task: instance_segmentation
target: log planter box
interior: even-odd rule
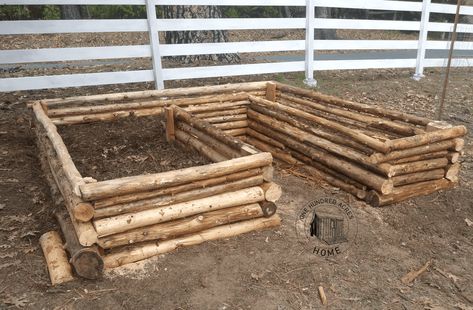
[[[274,203],[282,193],[280,187],[272,182],[272,159],[292,165],[375,206],[382,206],[452,187],[458,182],[459,160],[463,147],[466,128],[378,107],[354,102],[275,82],[249,83],[64,98],[31,102],[44,168],[54,188],[62,195],[69,215],[62,218],[61,228],[74,232],[68,238],[77,237],[75,250],[69,251],[71,256],[84,249],[93,253],[94,266],[114,267],[186,246],[277,225],[280,221]],[[99,182],[79,174],[55,126],[111,121],[122,118],[142,116],[164,116],[167,140],[195,150],[215,163],[207,165],[154,174],[127,177]]]

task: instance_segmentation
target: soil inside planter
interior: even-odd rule
[[[92,177],[99,181],[135,175],[164,172],[184,168],[208,164],[212,162],[197,152],[166,141],[164,128],[162,124],[163,118],[154,116],[135,118],[127,118],[109,122],[73,125],[69,126],[59,126],[59,131],[77,168],[83,177]]]

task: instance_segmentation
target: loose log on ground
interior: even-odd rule
[[[118,250],[108,255],[104,258],[106,268],[112,268],[145,259],[156,255],[170,252],[180,247],[195,245],[200,244],[206,241],[222,239],[228,238],[252,231],[279,226],[281,221],[277,214],[269,218],[262,218],[244,221],[232,224],[223,225],[178,238],[164,241],[159,243],[154,242],[146,243],[123,249]]]
[[[411,125],[399,123],[374,116],[354,112],[344,109],[337,108],[326,105],[321,104],[308,100],[300,98],[295,97],[287,94],[282,93],[280,97],[294,102],[303,105],[328,113],[346,118],[352,119],[365,124],[369,127],[381,129],[386,130],[397,133],[403,135],[412,135],[426,132],[424,130]]]
[[[95,209],[98,209],[120,204],[153,198],[160,196],[170,195],[174,196],[180,193],[187,192],[196,189],[202,189],[221,184],[224,184],[257,176],[262,175],[263,171],[261,168],[258,168],[222,176],[188,183],[181,185],[169,187],[153,191],[139,193],[113,197],[93,202]]]
[[[259,153],[254,155],[250,155],[243,157],[203,166],[193,167],[160,173],[154,174],[128,177],[88,184],[81,186],[81,191],[84,199],[90,200],[94,200],[133,193],[149,191],[171,186],[222,176],[246,170],[269,166],[272,162],[272,157],[270,153]]]
[[[76,195],[80,195],[79,186],[84,184],[82,177],[74,164],[70,155],[61,137],[57,131],[56,127],[47,116],[42,108],[40,104],[34,104],[32,108],[36,119],[45,131],[48,138],[52,145],[66,177],[72,185],[73,191]]]
[[[438,179],[440,180],[435,180],[416,183],[398,187],[395,187],[392,193],[388,195],[382,195],[374,191],[370,191],[366,199],[369,204],[375,207],[383,206],[399,202],[415,197],[423,195],[427,195],[436,192],[440,190],[454,187],[456,183],[450,181],[446,179]]]
[[[391,177],[398,175],[430,170],[439,168],[443,168],[447,166],[449,162],[447,158],[435,158],[437,159],[426,160],[395,165],[391,165],[383,163],[379,165],[379,168],[385,170],[388,176]]]
[[[104,263],[103,265],[103,260],[96,246],[87,247],[83,247],[80,243],[76,235],[71,221],[66,212],[56,212],[55,216],[59,224],[65,240],[65,247],[70,257],[70,261],[77,275],[89,279],[96,279],[102,274]]]
[[[203,188],[200,188],[175,194],[161,196],[149,199],[135,201],[129,203],[119,204],[95,210],[95,218],[103,218],[127,213],[144,211],[155,208],[192,200],[198,199],[223,193],[238,190],[263,184],[263,176],[260,175],[255,176],[231,182]]]
[[[467,132],[466,126],[456,126],[451,128],[447,129],[428,132],[409,137],[401,138],[389,141],[388,143],[392,150],[402,150],[420,146],[436,142],[441,141],[457,138],[464,136]]]
[[[126,232],[100,238],[98,242],[100,246],[106,249],[145,241],[170,239],[187,234],[196,233],[203,230],[218,226],[259,217],[263,217],[263,211],[258,203],[212,211],[172,221],[139,228]]]
[[[314,160],[314,162],[319,162],[325,166],[354,179],[360,183],[376,189],[383,193],[391,193],[393,185],[392,181],[364,169],[350,162],[341,159],[334,156],[329,153],[313,148],[298,142],[281,133],[273,131],[272,136],[275,139],[283,143],[289,147],[297,151]]]
[[[393,151],[387,154],[376,153],[371,155],[369,162],[373,164],[381,163],[399,159],[404,158],[408,158],[414,156],[425,154],[452,149],[456,149],[459,144],[459,139],[450,139],[448,140],[442,141],[426,145],[419,146],[403,150]]]
[[[408,163],[413,162],[425,160],[440,158],[445,158],[450,153],[446,150],[442,151],[434,152],[432,153],[422,154],[410,157],[394,160],[389,162],[391,165]]]
[[[368,147],[350,139],[347,139],[341,135],[336,134],[328,132],[305,123],[279,111],[277,112],[263,107],[263,106],[252,104],[251,107],[254,110],[262,114],[269,116],[273,118],[287,123],[302,130],[309,132],[317,136],[321,137],[325,139],[341,145],[345,145],[354,149],[370,155],[374,152],[372,149]],[[256,130],[258,128],[253,128]]]
[[[291,107],[285,106],[281,104],[272,102],[261,98],[249,95],[250,101],[283,111],[289,114],[297,116],[317,123],[330,129],[338,131],[351,138],[378,151],[385,153],[387,153],[390,149],[386,144],[377,139],[368,136],[358,131],[339,124],[311,114]]]
[[[62,241],[58,233],[54,231],[50,231],[42,235],[39,240],[42,249],[45,257],[51,282],[53,286],[59,284],[73,280],[72,270],[70,265],[68,261],[67,255],[63,247]]]
[[[259,187],[252,187],[232,192],[228,192],[212,196],[162,207],[149,210],[106,218],[94,221],[94,225],[100,237],[130,230],[136,228],[160,223],[214,210],[222,209],[240,205],[248,204],[258,202],[264,200],[264,191]]]
[[[175,135],[176,139],[181,141],[184,145],[191,146],[200,153],[209,159],[214,162],[221,162],[230,158],[225,156],[209,146],[205,144],[196,138],[181,130],[176,130]]]
[[[249,108],[248,113],[248,117],[252,120],[256,121],[277,131],[284,133],[301,142],[308,142],[316,146],[328,151],[353,160],[359,162],[367,162],[369,157],[355,150],[337,144],[325,139],[313,135],[288,124],[283,122],[281,122],[259,113]]]
[[[444,169],[435,169],[433,170],[432,170],[407,174],[396,176],[392,178],[395,187],[403,186],[404,185],[427,181],[441,179],[444,177],[445,173]]]
[[[266,82],[247,82],[249,83],[230,84],[211,86],[194,87],[159,90],[153,90],[107,94],[70,97],[66,98],[50,99],[42,100],[38,102],[45,103],[48,107],[62,105],[89,102],[112,101],[123,100],[146,99],[152,98],[175,97],[216,94],[234,92],[234,93],[243,92],[252,92],[256,91],[258,95],[265,95]],[[171,99],[175,100],[178,98],[173,98]]]
[[[455,164],[448,165],[445,169],[445,178],[451,181],[452,182],[458,182],[459,180],[459,174],[461,165],[459,163],[455,163]]]
[[[393,119],[411,123],[417,125],[425,126],[432,121],[429,119],[412,115],[371,105],[354,102],[343,99],[337,97],[326,95],[310,90],[306,90],[299,88],[287,85],[277,82],[275,82],[279,90],[283,92],[288,92],[293,93],[298,95],[315,99],[328,103],[333,105],[340,106],[354,110],[381,116],[387,117]]]

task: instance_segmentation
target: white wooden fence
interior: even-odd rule
[[[153,70],[144,70],[4,78],[0,79],[0,91],[9,91],[111,84],[154,81],[158,89],[164,88],[164,81],[229,76],[305,71],[307,84],[315,84],[313,72],[319,70],[367,69],[374,68],[416,68],[415,78],[422,77],[424,67],[440,67],[446,64],[445,58],[433,59],[424,57],[427,49],[448,50],[450,43],[446,41],[427,41],[427,32],[452,32],[453,23],[430,22],[430,13],[455,14],[455,5],[433,3],[429,0],[421,2],[375,0],[105,0],[0,0],[0,5],[146,5],[148,19],[108,20],[42,20],[0,21],[0,43],[2,35],[110,32],[148,32],[150,36],[150,45],[10,50],[0,50],[0,64],[12,64],[86,60],[136,58],[153,58]],[[233,18],[211,19],[156,19],[156,5],[274,6],[306,6],[306,18]],[[181,44],[160,44],[158,37],[159,31],[212,30],[226,30],[275,29],[306,29],[306,40],[301,40]],[[162,68],[161,57],[168,56],[232,53],[280,52],[280,51],[305,51],[305,61],[299,61],[191,67]],[[421,21],[369,20],[363,19],[323,19],[314,17],[314,7],[321,7],[419,12]],[[313,40],[316,29],[406,30],[419,32],[418,40]],[[313,51],[330,50],[403,50],[407,49],[417,50],[417,58],[401,59],[314,60]],[[473,42],[457,42],[454,50],[473,50]],[[463,58],[453,60],[453,66],[473,66],[473,60]],[[461,33],[473,33],[473,24],[459,24],[457,31]],[[460,13],[464,15],[473,15],[473,6],[462,6]]]

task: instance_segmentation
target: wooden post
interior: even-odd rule
[[[165,113],[166,125],[166,138],[167,142],[173,142],[175,139],[175,128],[174,115],[173,108],[167,107],[165,108],[164,109]]]
[[[317,87],[317,82],[314,78],[314,51],[315,29],[315,0],[306,0],[306,26],[305,33],[306,31],[305,44],[305,78],[304,83],[308,86],[313,87]]]
[[[276,84],[271,82],[269,82],[267,83],[266,94],[266,99],[270,101],[276,101]]]
[[[162,66],[160,48],[159,37],[159,33],[157,23],[156,4],[154,0],[146,0],[146,10],[147,14],[148,30],[150,41],[150,46],[152,54],[153,70],[155,81],[155,87],[159,90],[164,89],[163,73]]]
[[[423,71],[425,58],[426,46],[428,35],[428,29],[430,14],[431,0],[423,0],[420,27],[418,42],[417,54],[416,67],[415,73],[413,79],[417,81],[424,77]]]
[[[59,284],[73,280],[72,270],[67,258],[67,255],[65,251],[60,237],[58,233],[54,231],[50,231],[42,235],[39,240],[42,249],[45,257],[48,269],[51,282],[53,286]]]

